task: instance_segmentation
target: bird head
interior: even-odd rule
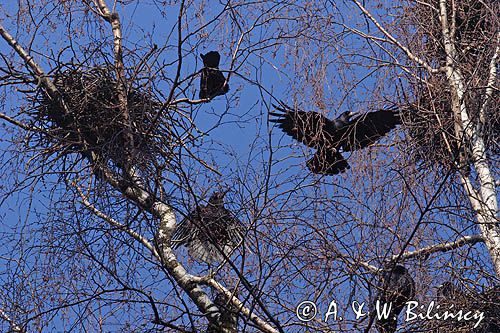
[[[216,68],[219,66],[220,60],[220,56],[219,52],[215,51],[211,51],[205,54],[200,54],[200,56],[202,59],[205,67]]]
[[[346,111],[344,112],[337,118],[343,122],[347,123],[349,122],[351,117],[352,117],[357,114],[356,113],[348,111]]]
[[[404,266],[400,265],[399,264],[394,266],[394,264],[390,261],[385,264],[383,269],[384,273],[385,276],[389,276],[402,275],[406,274],[408,272],[406,268]]]
[[[455,297],[461,294],[462,293],[459,287],[454,284],[450,281],[447,281],[437,287],[437,289],[436,294],[438,298],[446,298]]]
[[[351,121],[350,119],[354,114],[355,113],[349,111],[345,111],[340,114],[336,119],[328,121],[326,125],[330,127],[329,129],[332,133],[345,127],[349,125]]]
[[[396,265],[393,271],[394,273],[399,274],[404,274],[408,271],[407,270],[404,266],[400,265]]]
[[[218,206],[223,205],[225,196],[229,190],[227,189],[228,190],[221,191],[217,191],[213,193],[209,199],[209,203],[213,205],[217,205]]]
[[[450,294],[450,292],[453,288],[453,286],[451,282],[449,281],[447,281],[437,287],[437,294],[440,296],[446,296]]]

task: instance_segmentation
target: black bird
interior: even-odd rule
[[[211,51],[205,54],[200,54],[204,64],[204,67],[201,71],[200,91],[199,96],[200,99],[210,99],[216,96],[226,94],[229,90],[229,86],[226,82],[226,80],[222,72],[218,69],[220,60],[220,54],[216,51]]]
[[[445,303],[451,303],[465,300],[467,297],[463,290],[454,284],[450,281],[445,281],[442,285],[438,286],[436,294],[436,298],[438,302]]]
[[[179,224],[173,234],[171,242],[174,249],[182,245],[187,246],[190,256],[198,260],[210,263],[224,260],[224,255],[220,252],[223,252],[228,258],[235,248],[242,243],[244,231],[243,225],[233,214],[233,213],[224,207],[224,197],[227,192],[215,192],[209,199],[208,204],[204,206],[198,207],[185,217]]]
[[[394,267],[391,265],[389,269],[382,274],[379,282],[378,291],[374,306],[374,311],[376,311],[375,307],[378,300],[381,311],[383,308],[384,304],[391,305],[391,309],[388,318],[377,318],[375,325],[377,329],[380,333],[392,333],[396,331],[397,325],[397,318],[407,302],[415,296],[415,284],[413,279],[404,266],[398,265]]]
[[[448,309],[452,306],[465,312],[470,310],[475,311],[470,305],[471,301],[478,298],[478,296],[475,292],[473,293],[466,294],[461,288],[450,281],[446,281],[437,288],[436,295],[436,302],[441,308]],[[437,330],[430,330],[428,331],[441,332],[446,332],[450,331],[457,332],[470,332],[467,321],[446,321],[435,320],[426,323]],[[474,331],[474,333],[478,333],[481,331]]]
[[[283,113],[269,112],[272,117],[269,122],[275,122],[288,135],[312,148],[316,148],[317,152],[307,163],[308,168],[314,173],[332,175],[346,171],[350,166],[340,153],[344,152],[359,150],[373,144],[401,123],[398,110],[385,109],[358,115],[351,112],[344,112],[338,118],[331,120],[317,112],[306,112],[298,110],[292,110],[285,105],[281,106],[272,105]]]

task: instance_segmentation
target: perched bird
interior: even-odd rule
[[[467,297],[463,290],[462,290],[457,286],[450,281],[446,281],[437,288],[436,294],[436,298],[438,302],[443,303],[451,303],[460,301],[464,301]]]
[[[373,112],[362,114],[347,112],[342,113],[338,118],[331,120],[317,112],[306,112],[298,110],[292,110],[285,105],[281,106],[272,105],[282,113],[270,112],[272,117],[270,121],[278,124],[282,131],[311,148],[316,148],[317,152],[306,164],[313,173],[331,175],[337,174],[351,168],[340,152],[345,152],[359,150],[373,144],[401,123],[398,110],[384,109]]]
[[[470,304],[470,299],[477,299],[478,296],[475,292],[466,294],[461,288],[450,281],[447,281],[437,287],[436,296],[436,302],[441,308],[446,309],[453,307],[462,310],[473,310]],[[434,328],[436,332],[445,332],[449,331],[458,332],[470,332],[470,327],[468,327],[468,322],[464,321],[450,321],[434,320],[434,322],[427,322],[426,324]],[[480,331],[475,332],[473,333],[479,333]]]
[[[452,307],[462,310],[464,313],[469,312],[471,313],[482,312],[484,317],[477,327],[473,327],[476,322],[460,321],[447,321],[435,320],[437,323],[432,323],[437,329],[427,331],[434,332],[459,332],[482,333],[493,333],[500,332],[500,286],[495,286],[481,293],[471,288],[466,292],[451,282],[447,281],[438,287],[436,294],[437,301],[441,308],[448,308]]]
[[[226,94],[229,90],[229,86],[226,82],[226,80],[222,72],[218,69],[220,60],[220,54],[216,51],[211,51],[205,54],[200,54],[204,64],[204,67],[201,71],[200,91],[199,96],[200,99],[210,99],[216,96]]]
[[[186,216],[178,225],[172,236],[171,242],[174,249],[184,244],[188,249],[190,256],[198,260],[208,263],[219,262],[224,259],[223,252],[228,258],[237,246],[241,244],[243,240],[244,230],[243,224],[233,215],[233,213],[224,207],[224,197],[227,192],[214,192],[210,198],[207,205],[198,207]]]
[[[387,318],[377,318],[375,325],[377,329],[380,333],[392,333],[396,331],[398,317],[407,302],[415,296],[415,284],[413,279],[410,275],[405,267],[400,265],[392,266],[383,273],[379,282],[378,293],[375,302],[379,301],[379,306],[381,310],[384,305],[391,306],[391,310]]]

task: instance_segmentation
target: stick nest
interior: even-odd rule
[[[68,112],[67,113],[60,100],[52,99],[44,90],[39,89],[35,99],[37,112],[36,117],[37,122],[47,129],[45,138],[57,146],[57,151],[67,153],[78,153],[90,161],[93,165],[100,164],[122,168],[127,164],[126,157],[128,153],[134,165],[146,165],[150,162],[154,161],[159,153],[159,147],[165,144],[165,135],[161,141],[158,134],[156,122],[161,106],[150,92],[129,86],[127,88],[127,108],[130,120],[127,125],[122,111],[119,106],[117,83],[114,69],[107,67],[95,67],[88,70],[81,70],[77,68],[71,68],[55,73],[53,81],[59,92]],[[132,137],[133,145],[129,142]]]
[[[500,332],[500,287],[496,286],[480,294],[476,292],[457,297],[448,297],[444,299],[438,299],[436,303],[440,308],[436,310],[435,306],[433,313],[437,312],[442,315],[446,311],[455,314],[462,310],[463,314],[469,312],[473,314],[480,312],[484,313],[484,318],[476,328],[472,327],[476,324],[477,319],[459,321],[450,317],[448,320],[440,319],[434,319],[421,322],[415,330],[419,332],[439,333],[443,332],[466,333],[475,332],[479,333]]]

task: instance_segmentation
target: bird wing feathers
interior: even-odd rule
[[[345,132],[339,143],[343,150],[344,151],[350,151],[362,149],[373,144],[388,133],[400,123],[400,118],[398,113],[392,110],[380,110],[378,111],[372,112],[360,115],[351,120],[351,124]]]
[[[283,113],[275,113],[271,112],[270,115],[276,117],[269,120],[271,122],[277,123],[280,128],[288,135],[312,148],[317,148],[323,146],[327,143],[325,125],[330,120],[318,112],[308,112],[291,110],[287,108],[284,108],[274,105],[277,110]]]
[[[181,245],[188,244],[191,240],[193,236],[193,232],[196,228],[196,225],[199,224],[200,219],[199,218],[199,213],[195,209],[185,217],[177,226],[172,235],[171,240],[172,248],[176,249]],[[195,220],[195,223],[191,222]]]
[[[193,211],[184,218],[178,225],[172,236],[171,244],[174,249],[182,245],[188,246],[189,255],[196,259],[207,262],[219,261],[224,258],[221,251],[227,256],[230,256],[234,249],[242,243],[245,229],[243,223],[234,216],[233,213],[222,206],[214,206],[209,204]]]
[[[340,117],[333,121],[319,113],[293,110],[283,104],[280,106],[273,105],[278,112],[269,112],[272,117],[269,121],[276,123],[281,130],[296,140],[301,142],[309,147],[318,149],[315,155],[307,163],[308,168],[314,173],[331,175],[343,172],[350,167],[347,162],[341,155],[341,151],[352,151],[362,149],[373,144],[388,133],[400,123],[399,113],[395,110],[381,110],[360,115],[352,119]]]

